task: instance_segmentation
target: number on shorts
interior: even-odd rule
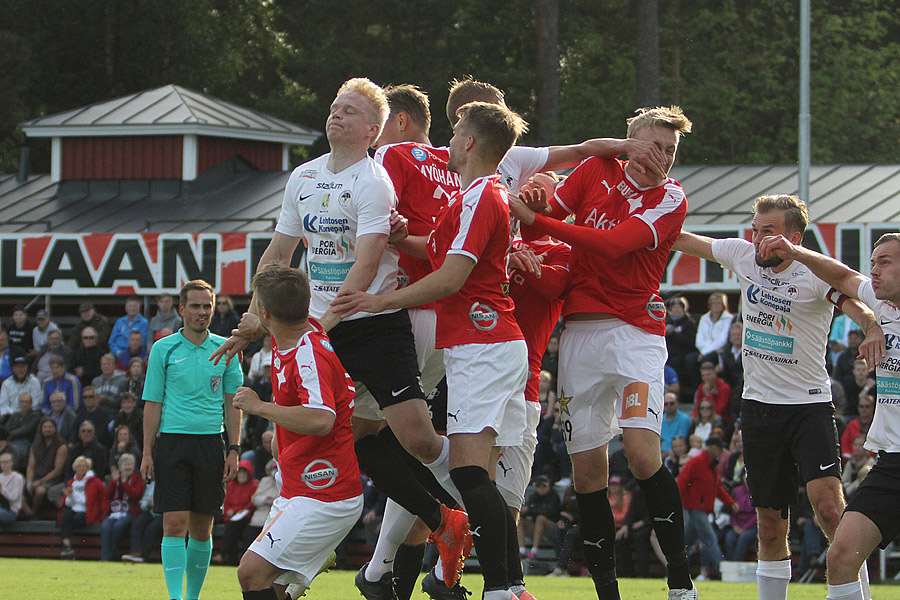
[[[563,436],[565,441],[572,441],[572,426],[571,421],[567,419],[562,422],[563,427],[564,431],[564,435]]]

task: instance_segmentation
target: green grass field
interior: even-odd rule
[[[160,564],[137,565],[88,561],[70,561],[2,558],[0,562],[0,600],[165,600],[167,596]],[[540,575],[527,578],[528,589],[540,600],[597,600],[589,578],[547,578]],[[332,571],[317,578],[306,596],[311,600],[361,600],[353,584],[354,571]],[[241,599],[235,567],[211,567],[201,598],[210,599]],[[702,600],[753,600],[758,597],[755,583],[702,582],[697,584]],[[667,595],[664,581],[660,579],[625,579],[619,581],[623,599],[664,600]],[[823,600],[827,594],[824,584],[791,584],[788,600]],[[900,588],[893,586],[874,586],[873,600],[887,600],[900,598]],[[472,600],[481,600],[481,580],[477,573],[464,574],[463,583],[473,593]],[[413,600],[426,600],[425,596],[416,593]]]

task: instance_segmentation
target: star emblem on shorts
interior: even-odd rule
[[[559,397],[559,402],[561,411],[568,415],[571,414],[568,407],[569,402],[571,401],[573,397],[563,395]]]

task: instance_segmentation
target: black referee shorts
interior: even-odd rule
[[[382,409],[412,399],[424,399],[410,320],[406,309],[395,312],[341,322],[330,330],[328,334],[335,351],[343,366],[354,381],[364,384]]]
[[[222,481],[226,454],[222,434],[199,435],[162,433],[158,438],[153,449],[155,487],[154,492],[154,512],[190,511],[201,514],[217,516],[221,514],[225,496],[225,485]]]
[[[833,405],[829,403],[814,403],[790,405],[771,404],[744,399],[741,413],[744,461],[747,471],[748,486],[753,507],[780,509],[786,516],[788,506],[798,504],[798,486],[824,476],[841,477],[841,460]]]
[[[845,511],[859,512],[871,520],[881,532],[882,540],[878,547],[884,549],[900,535],[900,519],[898,515],[897,507],[900,502],[900,453],[889,453],[883,451],[879,453],[877,461],[851,498]]]

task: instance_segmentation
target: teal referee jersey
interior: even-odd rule
[[[180,329],[177,333],[158,340],[151,348],[143,392],[143,401],[162,403],[159,433],[196,434],[200,435],[221,433],[224,429],[224,394],[233,394],[243,382],[243,373],[238,360],[233,360],[227,367],[223,359],[217,366],[207,359],[225,341],[223,337],[210,333],[202,344],[198,346],[186,339]]]

